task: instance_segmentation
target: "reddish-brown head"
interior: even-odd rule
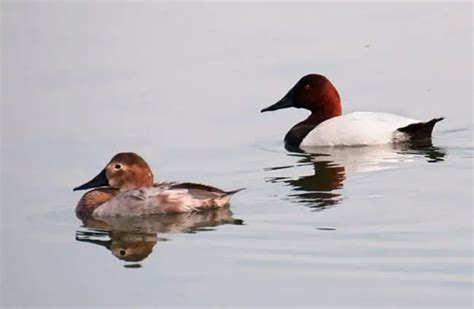
[[[153,185],[153,174],[148,164],[137,154],[128,152],[130,153],[120,153],[115,155],[106,166],[98,175],[88,182],[73,189],[75,191],[104,186],[107,186],[122,191],[122,192],[142,187],[148,187]]]
[[[304,108],[310,110],[314,117],[328,119],[342,114],[342,108],[339,94],[331,82],[324,76],[316,74],[309,74],[300,79],[292,89],[278,102],[268,107],[261,110],[261,112],[272,111],[280,109],[292,107],[299,108]]]

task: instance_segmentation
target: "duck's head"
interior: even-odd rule
[[[263,112],[272,111],[289,107],[302,108],[309,110],[314,114],[320,114],[329,118],[341,115],[342,109],[339,95],[336,89],[330,81],[324,76],[316,74],[310,74],[301,78],[294,87],[290,89],[284,97],[276,103],[260,111]]]
[[[117,189],[122,192],[142,187],[148,187],[153,185],[153,174],[149,166],[143,158],[134,153],[128,152],[124,152],[115,155],[101,172],[90,181],[73,189],[74,191],[106,186]]]

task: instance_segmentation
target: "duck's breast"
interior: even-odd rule
[[[384,113],[362,112],[354,112],[326,120],[314,128],[303,140],[300,145],[301,148],[319,146],[355,146],[385,144],[392,142],[397,138],[402,141],[404,137],[402,133],[396,131],[397,129],[420,121],[392,114]]]

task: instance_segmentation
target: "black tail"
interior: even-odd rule
[[[441,118],[435,118],[429,121],[425,122],[414,123],[404,127],[396,129],[399,131],[405,133],[409,135],[411,140],[415,140],[422,139],[431,138],[432,132],[435,124],[440,121],[444,119],[444,117],[439,117]]]

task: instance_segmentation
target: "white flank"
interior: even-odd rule
[[[396,132],[397,129],[420,121],[392,114],[384,113],[362,112],[354,112],[326,120],[313,129],[303,140],[300,145],[300,148],[319,146],[357,146],[385,144],[395,142],[400,142],[406,140],[406,135],[400,132]]]

